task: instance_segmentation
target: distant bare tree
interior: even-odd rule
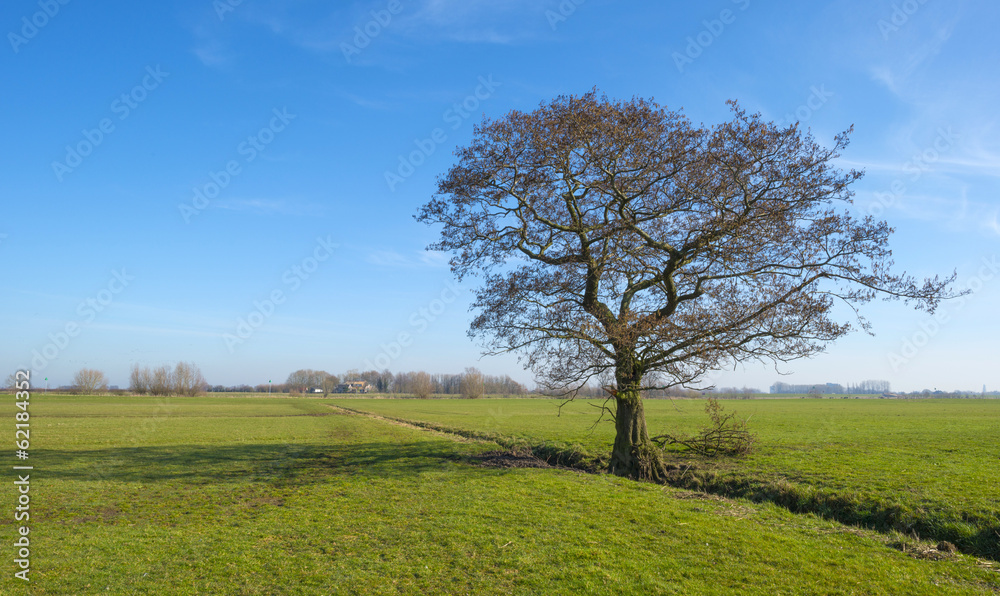
[[[206,384],[206,382],[198,366],[192,363],[186,362],[178,362],[174,369],[171,379],[174,391],[177,395],[186,396],[195,396],[200,394]]]
[[[512,395],[522,395],[526,393],[525,387],[508,376],[508,375],[501,376],[484,376],[484,394],[499,394],[506,398]]]
[[[336,387],[340,383],[340,379],[336,375],[325,373],[323,379],[322,384],[322,388],[324,393],[324,397],[328,396],[331,392],[335,391]]]
[[[74,377],[74,383],[79,392],[86,395],[90,395],[107,392],[107,380],[103,372],[95,369],[84,368],[79,370]]]
[[[471,399],[477,399],[483,397],[484,387],[484,376],[479,370],[473,367],[467,367],[462,377],[460,386],[461,393],[464,398]]]
[[[310,388],[322,388],[324,380],[329,373],[308,369],[300,369],[290,374],[286,382],[289,386],[291,390],[303,393]]]
[[[8,375],[4,383],[4,388],[9,390],[13,390],[16,388],[18,380],[16,372]]]
[[[178,362],[173,369],[171,376],[171,380],[172,390],[174,394],[183,396],[188,394],[193,383],[193,376],[191,371],[185,362]]]
[[[433,383],[430,375],[423,371],[421,371],[414,374],[411,381],[411,391],[416,397],[424,399],[429,398],[433,389]]]
[[[138,395],[144,395],[150,391],[150,387],[152,380],[150,371],[148,367],[142,367],[137,363],[132,365],[130,372],[130,391]]]
[[[848,393],[874,394],[889,393],[891,389],[890,381],[882,380],[865,380],[856,385],[848,385]]]
[[[173,388],[171,368],[167,365],[163,365],[155,368],[150,372],[148,390],[151,395],[158,396],[166,396],[170,394]]]
[[[384,370],[379,373],[379,376],[377,386],[377,391],[381,393],[388,393],[393,391],[394,375],[388,370]]]
[[[289,374],[286,383],[289,387],[290,391],[299,393],[304,392],[308,385],[310,371],[306,369],[299,369]]]

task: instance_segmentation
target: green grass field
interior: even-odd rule
[[[794,509],[809,510],[872,527],[890,528],[954,542],[966,550],[983,556],[1000,557],[1000,473],[1000,400],[781,400],[723,401],[725,407],[747,417],[760,440],[756,453],[745,459],[712,461],[677,456],[680,461],[693,462],[698,470],[689,476],[694,487],[782,502]],[[575,401],[560,409],[558,400],[339,400],[334,402],[351,408],[458,429],[483,431],[521,439],[532,445],[554,441],[602,458],[610,453],[615,428],[608,418],[595,426],[600,401]],[[645,401],[649,433],[680,430],[690,432],[707,423],[703,400]]]
[[[2,522],[8,561],[0,592],[6,594],[604,594],[985,594],[1000,588],[996,565],[957,554],[938,561],[918,558],[890,545],[900,538],[862,530],[764,503],[726,499],[601,475],[551,469],[492,469],[475,466],[471,456],[497,447],[341,412],[316,399],[34,397],[31,404],[31,585],[13,578],[16,490],[10,477],[1,494],[9,509]],[[601,427],[586,434],[594,415],[581,407],[564,410],[564,418],[547,420],[552,401],[415,402],[370,400],[350,402],[401,417],[447,418],[450,425],[531,435],[547,429],[595,448],[601,446]],[[762,440],[775,440],[774,452],[761,451],[759,466],[779,466],[782,449],[820,444],[804,429],[761,422]],[[673,414],[666,407],[655,420],[696,419],[696,413]],[[13,430],[15,410],[9,401],[2,410]],[[800,462],[802,474],[822,467]],[[835,445],[837,434],[830,431],[826,443]],[[969,496],[975,504],[989,497]]]

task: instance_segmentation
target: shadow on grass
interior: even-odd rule
[[[415,441],[394,443],[373,442],[344,445],[300,444],[256,444],[211,446],[185,445],[87,450],[40,450],[32,455],[40,469],[45,469],[45,478],[56,480],[137,482],[146,483],[182,481],[187,483],[200,484],[257,481],[296,485],[320,482],[325,478],[341,475],[361,475],[375,477],[405,477],[432,471],[440,471],[451,463],[464,460],[467,454],[450,441]]]

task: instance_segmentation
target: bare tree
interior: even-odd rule
[[[303,392],[308,388],[312,371],[308,369],[299,369],[288,376],[286,383],[290,388],[290,390],[297,392]]]
[[[173,388],[171,368],[167,364],[153,369],[149,375],[149,382],[148,389],[150,394],[156,396],[166,396],[170,394]]]
[[[184,362],[178,362],[175,367],[172,376],[172,383],[174,392],[178,395],[185,396],[195,396],[200,394],[206,384],[206,382],[198,366],[192,363]]]
[[[18,381],[16,371],[7,376],[4,383],[4,388],[12,391],[16,389]]]
[[[317,371],[310,369],[299,369],[289,375],[286,384],[293,390],[304,393],[310,388],[322,388],[324,380],[329,373],[322,371]]]
[[[103,372],[95,369],[84,368],[77,371],[74,377],[74,383],[79,392],[86,395],[91,395],[107,391],[107,380]]]
[[[183,362],[178,362],[172,370],[170,366],[164,365],[151,370],[148,366],[142,366],[134,363],[130,369],[130,391],[138,395],[150,394],[157,396],[165,396],[173,394],[184,396],[197,396],[208,387],[199,367],[195,363]]]
[[[388,393],[393,391],[394,377],[390,371],[386,369],[380,372],[377,384],[377,391],[380,393]]]
[[[848,393],[876,394],[883,393],[889,393],[891,389],[890,381],[882,380],[866,380],[854,386],[848,385]]]
[[[413,375],[410,383],[411,385],[411,391],[416,397],[424,399],[429,398],[433,389],[433,385],[431,377],[428,373],[421,371]]]
[[[192,372],[186,362],[178,362],[175,366],[171,375],[171,383],[173,393],[183,396],[188,394],[194,382]]]
[[[141,367],[136,362],[130,369],[130,391],[138,395],[143,395],[149,392],[152,381],[151,373],[148,367]]]
[[[466,368],[461,380],[460,389],[463,397],[469,399],[477,399],[482,397],[484,393],[484,376],[479,370],[473,367]]]
[[[821,147],[796,124],[783,127],[744,112],[731,101],[732,119],[713,127],[693,126],[684,116],[644,99],[613,102],[593,91],[581,96],[561,96],[529,113],[515,111],[477,126],[470,144],[455,151],[459,161],[438,181],[437,194],[418,211],[417,221],[442,225],[441,236],[429,249],[453,252],[450,264],[455,276],[480,275],[483,280],[472,306],[478,311],[469,334],[483,338],[486,354],[520,351],[542,387],[571,393],[602,374],[611,374],[616,433],[609,471],[631,477],[661,479],[666,475],[661,455],[648,436],[640,391],[698,384],[707,372],[747,360],[782,362],[812,355],[853,328],[850,322],[834,320],[832,309],[837,300],[853,308],[880,296],[905,300],[932,312],[954,278],[919,281],[893,272],[888,242],[893,229],[870,216],[860,221],[834,205],[851,201],[850,185],[863,173],[839,171],[830,164],[848,144],[848,131],[835,137],[832,148]],[[855,322],[866,330],[870,325],[859,315]]]
[[[325,397],[335,390],[337,386],[340,382],[339,378],[335,375],[325,373],[323,378],[322,385],[323,392]]]

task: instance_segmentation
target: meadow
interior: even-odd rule
[[[674,451],[672,461],[687,471],[680,484],[694,489],[780,503],[795,511],[812,512],[866,527],[918,535],[927,539],[951,541],[967,552],[998,559],[1000,554],[1000,477],[1000,400],[909,400],[765,399],[724,401],[723,406],[750,420],[750,428],[759,438],[755,452],[747,458],[698,458]],[[577,400],[560,407],[560,400],[345,400],[334,402],[350,408],[456,429],[512,438],[545,453],[579,453],[599,466],[610,451],[615,429],[608,415],[598,423],[600,400]],[[692,432],[708,423],[703,400],[646,400],[645,407],[650,434]]]
[[[10,512],[2,517],[8,563],[0,587],[2,594],[575,594],[598,593],[691,594],[977,594],[996,592],[1000,583],[994,562],[954,553],[925,558],[928,545],[909,540],[910,549],[899,548],[902,536],[865,530],[774,505],[563,469],[481,467],[478,460],[499,446],[355,414],[334,406],[377,409],[389,415],[530,438],[548,432],[597,450],[601,445],[602,425],[589,432],[595,414],[581,402],[549,421],[553,401],[338,400],[271,398],[163,398],[34,396],[31,407],[31,584],[13,578],[16,487],[8,480],[0,493]],[[820,441],[804,429],[770,422],[762,404],[760,467],[780,465],[782,448],[798,445],[807,456]],[[697,412],[679,413],[665,404],[654,420],[696,424]],[[2,409],[13,429],[15,408],[7,401]],[[819,463],[800,463],[801,474],[822,469]],[[830,428],[823,444],[836,445],[839,435]],[[987,504],[989,497],[970,495],[971,503]],[[850,476],[831,472],[828,476],[852,483]]]

